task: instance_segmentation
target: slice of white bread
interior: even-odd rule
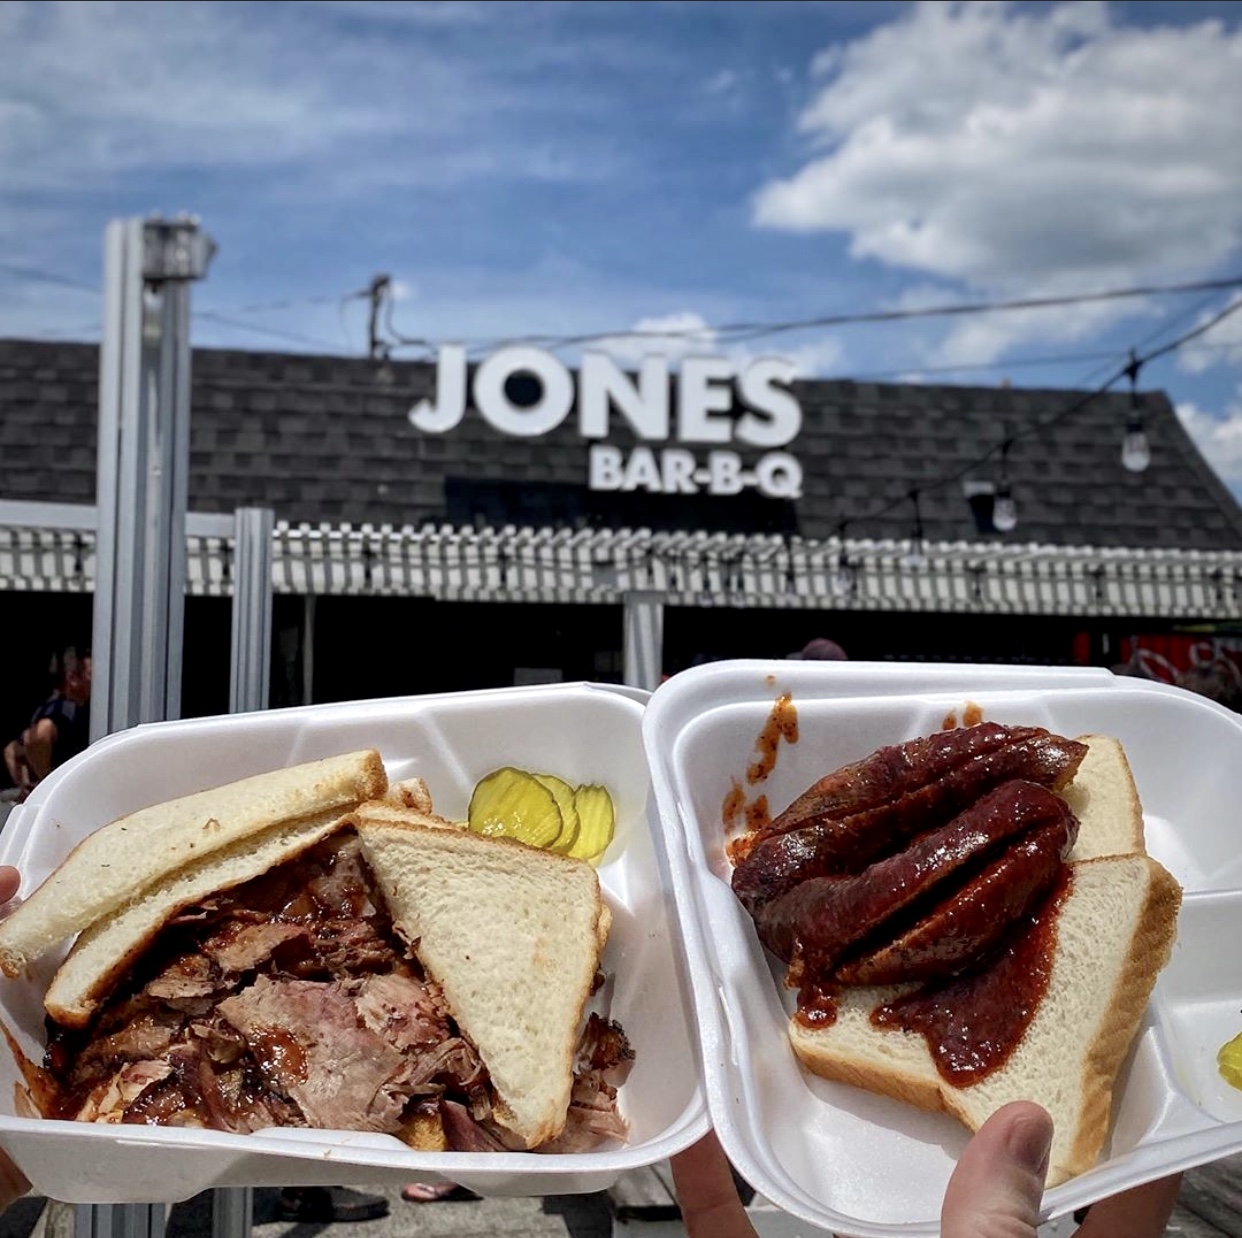
[[[427,807],[423,807],[421,802],[409,807],[393,799],[391,795],[380,800],[369,801],[359,806],[358,811],[370,824],[390,823],[396,825],[423,825],[431,828],[452,829],[468,829],[466,822],[454,822],[435,813],[430,806],[430,800],[426,801]]]
[[[921,1033],[872,1027],[870,1012],[903,989],[896,987],[843,989],[838,997],[838,1019],[831,1026],[809,1030],[791,1019],[788,1032],[798,1058],[812,1073],[895,1097],[925,1109],[949,1111],[974,1131],[1000,1106],[1018,1099],[1035,1101],[1050,1111],[1055,1127],[1047,1185],[1053,1186],[1092,1167],[1108,1134],[1114,1081],[1142,1018],[1157,973],[1166,962],[1174,940],[1181,889],[1164,868],[1144,854],[1092,859],[1074,864],[1072,888],[1057,917],[1057,941],[1047,993],[1008,1062],[967,1089],[952,1087],[940,1075]]]
[[[1074,861],[1109,855],[1142,854],[1146,852],[1142,810],[1130,767],[1122,746],[1115,738],[1098,735],[1084,735],[1077,738],[1089,748],[1074,778],[1060,793],[1079,821],[1078,838],[1069,858]]]
[[[218,892],[237,886],[291,859],[353,819],[334,810],[245,837],[228,849],[215,851],[181,867],[159,883],[149,887],[110,916],[104,917],[82,931],[45,993],[44,1007],[55,1021],[67,1027],[85,1027],[98,1007],[157,936],[159,930],[178,912]]]
[[[103,826],[79,843],[60,866],[0,926],[0,968],[7,976],[21,976],[38,957],[102,918],[114,916],[182,866],[276,826],[324,819],[326,813],[339,815],[361,802],[384,795],[388,781],[379,752],[365,750],[277,770],[142,809]]]
[[[902,990],[898,987],[842,989],[837,1023],[812,1030],[791,1019],[790,1040],[803,1065],[817,1074],[886,1094],[927,1109],[948,1111],[974,1130],[998,1107],[1016,1098],[1037,1101],[1053,1114],[1055,1130],[1048,1181],[1052,1186],[1093,1166],[1107,1137],[1113,1084],[1143,1015],[1156,976],[1167,961],[1175,936],[1181,889],[1168,872],[1146,855],[1141,805],[1123,746],[1111,736],[1079,736],[1089,749],[1073,780],[1061,793],[1079,821],[1079,836],[1069,858],[1074,874],[1072,893],[1058,914],[1056,952],[1047,995],[1007,1064],[971,1087],[957,1088],[941,1078],[922,1034],[871,1026],[870,1012]]]
[[[595,870],[588,864],[506,839],[486,838],[466,830],[397,822],[364,806],[357,815],[357,830],[396,929],[410,944],[427,973],[440,984],[445,1001],[486,1065],[498,1098],[494,1119],[531,1148],[559,1135],[565,1123],[584,1010],[593,985],[608,921]]]

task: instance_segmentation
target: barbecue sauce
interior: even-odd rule
[[[811,1030],[821,1029],[830,1026],[836,1022],[838,1009],[835,991],[829,987],[811,983],[802,986],[799,990],[795,1018],[800,1025]]]
[[[789,693],[785,693],[775,701],[764,726],[756,742],[757,757],[748,765],[746,777],[748,783],[752,786],[766,779],[775,768],[779,746],[782,739],[791,745],[798,741],[798,721],[796,708]]]
[[[745,813],[747,828],[752,831],[763,829],[771,823],[771,815],[766,795],[761,795],[747,805]]]
[[[1057,912],[1069,893],[1072,877],[1067,865],[1049,898],[991,962],[981,969],[938,985],[925,987],[874,1009],[870,1017],[874,1027],[897,1028],[924,1035],[941,1078],[960,1089],[978,1082],[1005,1064],[1021,1040],[1047,990],[1056,944]]]
[[[272,1025],[250,1028],[248,1037],[249,1047],[262,1072],[276,1083],[290,1078],[303,1083],[307,1077],[307,1063],[305,1050],[297,1038],[284,1028]]]
[[[725,843],[726,850],[733,865],[740,864],[759,839],[760,833],[771,825],[772,816],[766,795],[760,794],[752,800],[747,799],[746,789],[734,778],[722,804],[721,814],[725,830],[729,831],[744,823],[745,833]],[[781,740],[791,745],[798,741],[798,721],[796,709],[788,692],[775,700],[756,742],[756,755],[746,769],[746,783],[752,786],[764,781],[775,769]]]
[[[946,819],[962,819],[994,789],[1022,780],[1047,789],[1067,782],[1086,753],[1083,745],[1037,728],[993,728],[980,739],[981,709],[968,701],[960,729],[955,714],[944,719],[958,751],[972,759],[954,764],[938,738],[882,750],[820,782],[792,805],[803,814],[776,837],[757,828],[726,845],[734,865],[733,888],[755,918],[767,946],[791,962],[784,983],[799,990],[794,1021],[811,1030],[836,1023],[841,989],[880,981],[848,977],[849,965],[864,966],[871,954],[894,966],[884,952],[887,941],[927,954],[926,943],[913,932],[939,915],[965,970],[947,979],[934,950],[911,988],[870,1012],[872,1026],[917,1032],[925,1038],[939,1074],[953,1087],[966,1088],[1005,1065],[1022,1039],[1046,993],[1056,946],[1056,920],[1072,881],[1071,869],[1035,841],[1053,826],[1034,819],[1011,836],[988,839],[986,849],[963,868],[961,880],[936,911],[919,891],[908,908],[899,904],[907,883],[900,873],[885,873],[883,886],[897,905],[885,912],[876,926],[851,940],[849,923],[826,928],[829,944],[839,936],[846,956],[825,949],[808,958],[801,930],[781,949],[768,931],[780,918],[813,913],[793,897],[806,881],[842,879],[895,859]],[[777,702],[758,744],[760,755],[775,754],[781,732],[783,699]],[[1014,926],[1005,933],[980,932],[981,890],[989,913]],[[838,821],[826,813],[843,795],[846,802],[857,801],[852,814]],[[1004,855],[1014,860],[993,885],[980,885]],[[1078,824],[1069,813],[1068,837],[1057,848],[1062,858],[1073,844]],[[906,805],[927,800],[924,816],[912,820]],[[765,775],[761,758],[748,769],[748,782]],[[924,761],[927,775],[910,777],[909,761]],[[962,953],[966,938],[976,940],[981,955]],[[807,895],[811,905],[822,891]]]

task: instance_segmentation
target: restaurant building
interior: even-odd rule
[[[1232,649],[1242,610],[1242,509],[1199,454],[1163,392],[1115,393],[793,380],[784,362],[645,358],[630,372],[602,354],[587,354],[575,371],[540,349],[510,348],[470,361],[451,347],[425,363],[196,349],[193,364],[183,713],[193,715],[227,710],[233,512],[256,505],[274,511],[272,705],[557,680],[642,681],[714,657],[785,657],[816,636],[831,636],[854,658],[1113,665],[1134,661],[1159,674]],[[0,598],[9,644],[5,714],[25,714],[41,691],[41,658],[56,644],[90,639],[99,359],[95,345],[0,340]],[[1121,450],[1127,432],[1145,435],[1149,462],[1132,439],[1127,468]],[[659,663],[634,672],[634,638]]]

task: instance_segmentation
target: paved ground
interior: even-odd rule
[[[685,1232],[677,1221],[617,1223],[607,1194],[410,1205],[401,1200],[397,1190],[384,1192],[390,1204],[389,1216],[378,1221],[331,1225],[293,1224],[278,1220],[276,1190],[255,1190],[253,1238],[407,1238],[410,1234],[435,1238],[675,1238]],[[1165,1238],[1242,1238],[1242,1155],[1189,1172]],[[20,1201],[0,1218],[0,1238],[74,1238],[74,1208],[31,1197]],[[212,1238],[211,1196],[207,1193],[170,1209],[165,1238]],[[813,1231],[758,1201],[750,1214],[761,1238],[822,1238],[822,1231]],[[1067,1219],[1045,1227],[1041,1238],[1068,1238],[1075,1226]]]
[[[330,1231],[330,1238],[405,1238],[412,1234],[434,1238],[490,1238],[496,1234],[519,1238],[612,1238],[612,1215],[605,1195],[559,1196],[540,1199],[502,1199],[413,1205],[402,1201],[397,1190],[383,1192],[390,1202],[389,1215],[383,1219],[354,1223],[317,1224],[284,1222],[278,1219],[276,1190],[255,1190],[253,1238],[315,1238]],[[74,1209],[66,1205],[45,1205],[41,1199],[22,1200],[0,1219],[0,1238],[74,1238]],[[205,1194],[169,1209],[166,1238],[212,1238],[211,1195]]]

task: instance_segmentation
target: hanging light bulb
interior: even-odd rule
[[[998,532],[1007,533],[1012,531],[1017,527],[1018,521],[1017,507],[1008,484],[1003,482],[996,492],[993,506],[992,519],[993,528]]]
[[[843,520],[839,523],[836,535],[839,545],[836,561],[829,582],[833,594],[838,597],[845,597],[852,593],[855,587],[857,576],[856,568],[846,548],[845,533],[848,521]]]
[[[919,493],[916,488],[908,492],[914,509],[914,525],[908,548],[902,559],[903,566],[916,569],[923,567],[927,562],[924,540],[924,533],[919,502]]]
[[[1121,461],[1124,468],[1132,473],[1143,473],[1151,463],[1150,443],[1146,435],[1136,389],[1141,363],[1132,350],[1126,374],[1130,382],[1130,413],[1122,446]]]
[[[1001,453],[1000,478],[994,498],[991,523],[995,531],[1006,533],[1013,531],[1018,525],[1018,514],[1008,477],[1007,468],[1008,453],[1011,445],[1011,440],[1006,440],[1002,446]]]
[[[901,561],[906,568],[919,569],[926,565],[927,560],[923,540],[919,538],[911,539],[910,546]]]
[[[1151,464],[1151,450],[1141,417],[1133,414],[1128,422],[1122,446],[1121,459],[1124,468],[1133,473],[1143,473]]]
[[[383,387],[391,387],[395,381],[395,372],[390,357],[389,350],[385,346],[372,358],[379,361],[374,376],[376,384]]]
[[[855,566],[849,557],[843,553],[838,558],[830,579],[832,591],[837,597],[846,597],[853,592],[857,577]]]

